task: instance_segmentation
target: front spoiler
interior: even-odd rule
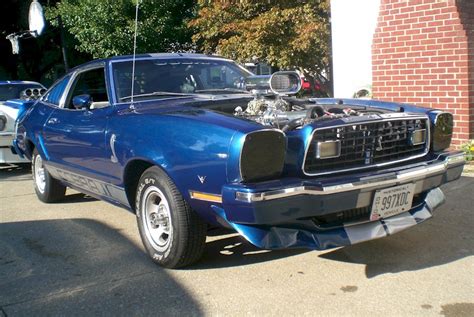
[[[420,223],[432,217],[433,210],[443,203],[445,198],[439,186],[459,178],[465,162],[463,152],[445,152],[428,161],[386,169],[370,174],[365,173],[348,177],[335,177],[316,180],[291,180],[284,186],[268,183],[256,184],[252,187],[238,184],[224,186],[221,205],[212,205],[214,212],[229,226],[233,228],[251,243],[258,247],[265,249],[296,248],[300,247],[321,250],[330,248],[350,245],[391,235]],[[371,206],[375,190],[408,183],[415,184],[415,194],[419,196],[416,204],[409,211],[384,219],[374,221],[362,220],[358,222],[343,223],[338,226],[326,228],[318,227],[311,217],[363,207]]]
[[[252,244],[263,249],[302,248],[306,248],[318,250],[323,250],[336,247],[352,245],[358,243],[388,236],[396,233],[418,224],[432,217],[433,210],[443,203],[445,198],[443,192],[438,188],[428,191],[424,203],[413,208],[409,211],[392,217],[371,222],[350,225],[328,230],[318,230],[310,227],[295,228],[291,226],[270,226],[258,225],[260,226],[240,224],[228,221],[225,214],[224,209],[214,206],[214,211],[241,235]]]

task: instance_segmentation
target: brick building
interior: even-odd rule
[[[381,0],[378,18],[372,44],[372,90],[374,99],[412,103],[427,107],[445,109],[454,114],[455,124],[453,144],[458,145],[470,139],[474,139],[474,0]]]

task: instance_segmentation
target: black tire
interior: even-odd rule
[[[189,207],[170,178],[158,167],[151,167],[142,174],[137,187],[136,198],[136,209],[137,223],[142,241],[146,250],[155,263],[167,268],[177,268],[187,266],[199,260],[204,249],[207,229],[207,224]]]
[[[35,148],[33,153],[32,162],[32,172],[35,190],[37,197],[43,202],[48,203],[52,203],[57,202],[63,199],[66,191],[66,187],[60,182],[52,177],[47,170],[43,165],[41,157]],[[41,179],[41,170],[44,175],[44,180]]]

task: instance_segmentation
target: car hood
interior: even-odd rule
[[[121,112],[124,114],[132,112],[137,115],[152,115],[172,117],[204,122],[210,124],[216,125],[235,130],[245,133],[265,127],[253,121],[238,117],[233,116],[232,114],[210,109],[213,105],[224,102],[233,105],[234,101],[236,106],[243,102],[251,100],[252,96],[240,94],[233,95],[214,95],[209,98],[203,95],[193,96],[188,96],[168,98],[157,100],[135,102],[133,111],[131,111],[129,105],[123,106]]]
[[[1,102],[3,103],[0,103],[0,113],[2,113],[8,116],[9,118],[16,119],[18,115],[18,113],[20,109],[19,107],[12,107],[5,103],[5,102]]]

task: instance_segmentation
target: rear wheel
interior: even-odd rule
[[[141,177],[137,188],[136,199],[136,212],[139,231],[144,245],[148,253],[157,264],[169,268],[177,268],[192,264],[200,258],[204,249],[207,226],[187,204],[170,178],[159,167],[151,167],[145,171]]]
[[[35,190],[36,194],[40,200],[46,203],[51,203],[56,202],[64,198],[66,190],[66,187],[57,180],[52,177],[44,166],[42,158],[39,154],[35,148],[33,153],[32,162],[32,171],[34,183]]]

